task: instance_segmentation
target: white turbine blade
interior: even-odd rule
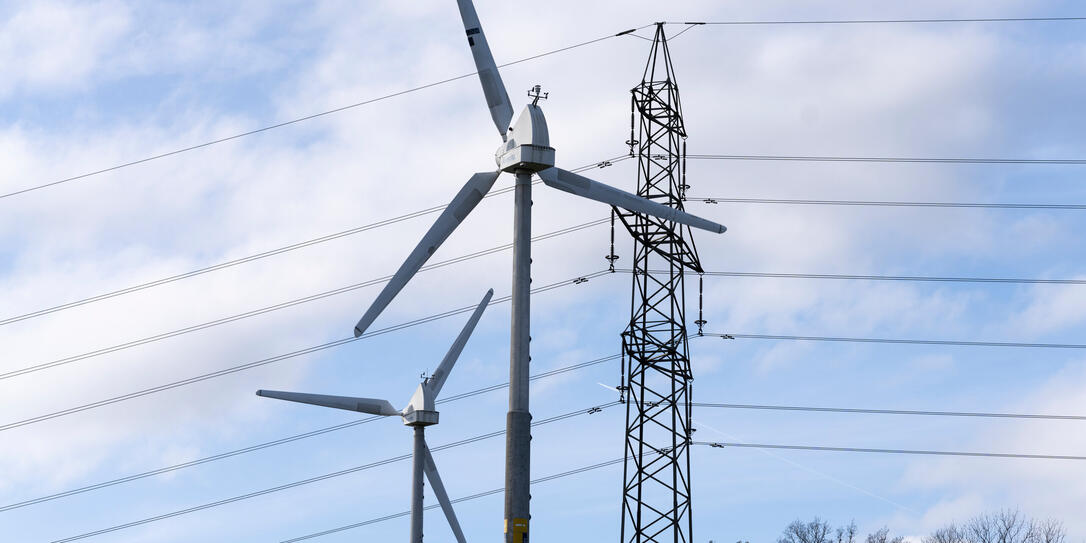
[[[500,172],[484,172],[473,175],[437,219],[384,288],[357,324],[354,330],[355,337],[361,336],[392,300],[474,208],[491,188]]]
[[[513,110],[505,87],[490,49],[473,4],[471,0],[458,0],[458,4],[468,41],[478,73],[479,79],[493,120],[503,140],[507,139],[507,132],[512,120]]]
[[[493,295],[493,289],[489,289],[450,348],[437,369],[427,383],[435,398],[439,394],[452,369]]]
[[[685,212],[638,196],[559,168],[549,168],[538,173],[548,186],[579,196],[636,212],[655,216],[659,218],[716,233],[726,232],[726,226],[695,216]]]
[[[257,395],[259,396],[333,408],[385,416],[396,416],[401,415],[400,410],[395,409],[391,403],[385,400],[377,399],[300,393],[264,390],[258,390]]]
[[[457,519],[451,503],[439,475],[431,453],[427,445],[424,449],[426,457],[424,465],[425,473],[454,534],[458,543],[467,543]]]

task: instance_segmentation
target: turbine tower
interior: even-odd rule
[[[423,543],[423,475],[429,481],[458,543],[465,543],[465,538],[425,440],[425,427],[439,423],[439,414],[435,408],[435,402],[454,365],[493,295],[492,288],[485,295],[454,342],[434,373],[420,384],[404,409],[398,410],[387,400],[381,399],[335,396],[264,390],[258,390],[257,395],[265,397],[384,416],[401,416],[404,425],[414,428],[413,465],[411,501],[410,543]]]
[[[510,394],[507,424],[505,497],[505,542],[510,543],[528,543],[530,466],[529,356],[530,330],[529,326],[531,207],[531,177],[536,173],[547,186],[631,212],[653,216],[666,221],[719,233],[727,229],[722,225],[609,186],[555,166],[555,149],[550,145],[546,119],[537,101],[546,97],[537,86],[530,95],[534,100],[525,106],[512,128],[513,111],[511,103],[471,0],[458,0],[458,6],[485,99],[496,128],[503,141],[495,153],[496,171],[475,173],[455,196],[377,297],[355,327],[355,337],[362,335],[392,300],[482,199],[503,171],[515,175],[510,356]]]

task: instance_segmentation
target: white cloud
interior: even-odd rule
[[[938,491],[944,498],[928,508],[920,522],[928,531],[950,522],[964,522],[974,515],[1001,508],[1020,508],[1025,514],[1038,518],[1053,518],[1063,521],[1073,538],[1086,531],[1086,519],[1082,518],[1080,505],[1086,498],[1086,470],[1079,462],[1064,460],[987,459],[983,460],[955,459],[913,461],[902,482],[913,487]],[[1086,446],[1086,439],[1076,429],[1079,421],[1053,421],[1019,420],[990,424],[959,441],[971,444],[970,450],[1035,454],[1079,454]],[[1008,401],[1006,410],[1025,413],[1086,414],[1086,363],[1068,364],[1040,386],[1024,394],[1022,399]]]
[[[465,80],[268,133],[0,202],[0,242],[13,263],[0,284],[4,317],[443,203],[473,171],[489,168],[497,141],[473,79]],[[64,126],[8,126],[0,131],[0,182],[6,191],[229,135],[269,123],[264,115],[221,108],[212,89],[201,95],[207,69],[220,74],[267,72],[275,82],[270,88],[241,89],[271,104],[273,120],[292,118],[472,70],[454,7],[395,2],[364,6],[333,2],[302,10],[273,47],[260,40],[267,8],[239,9],[217,22],[194,16],[166,26],[156,9],[129,10],[118,4],[36,4],[9,18],[0,51],[14,75],[0,85],[0,96],[33,91],[60,93],[93,86],[100,73],[118,79],[137,74],[175,74],[182,80],[161,99],[151,117]],[[939,33],[900,26],[873,31],[780,29],[759,34],[695,29],[673,44],[694,152],[827,152],[937,154],[982,149],[1006,127],[997,104],[976,90],[991,84],[1009,44],[982,32]],[[142,293],[0,328],[4,369],[13,369],[387,274],[429,223],[426,217]],[[1020,254],[1035,236],[1073,233],[1067,224],[1021,224],[1005,233],[983,211],[962,216],[939,211],[691,205],[690,210],[722,219],[732,230],[718,239],[697,236],[707,268],[796,272],[887,272],[939,268],[949,258]],[[335,356],[315,356],[13,431],[21,446],[0,448],[0,480],[20,491],[64,488],[113,465],[149,465],[197,455],[213,437],[273,423],[269,409],[252,403],[253,382],[296,385],[316,375],[353,387],[360,372],[335,366]],[[343,336],[374,291],[370,290],[1,383],[5,423]],[[851,333],[959,332],[968,337],[973,294],[900,285],[781,281],[706,281],[710,330]],[[530,84],[545,83],[552,93],[547,109],[561,164],[579,165],[621,152],[628,129],[627,90],[638,77],[645,43],[619,39],[502,71],[517,104]],[[926,168],[691,163],[691,179],[700,195],[867,197],[881,199],[952,199],[975,191],[969,174]],[[649,21],[660,13],[657,3],[565,4],[531,12],[541,30],[528,38],[514,21],[528,8],[507,2],[479,2],[496,54],[504,61]],[[473,302],[487,285],[507,291],[508,253],[419,277],[381,320],[388,324]],[[548,369],[598,356],[585,314],[584,290],[540,295],[536,349],[556,353],[543,361]],[[350,351],[394,358],[396,370],[366,372],[366,386],[403,385],[432,365],[427,358],[404,360],[402,350],[440,352],[459,323],[413,329],[410,342]],[[602,267],[603,233],[543,242],[536,253],[537,285]],[[434,259],[441,259],[508,242],[509,195],[488,199]],[[536,193],[536,233],[606,215],[606,209],[539,188]],[[459,369],[492,382],[503,380],[504,338],[498,336]],[[1038,300],[1022,319],[1075,326],[1075,293]],[[767,373],[788,367],[808,350],[807,345],[772,346],[760,357]],[[702,2],[676,8],[707,18],[755,8]],[[560,398],[574,388],[571,374],[536,386],[541,398]],[[628,162],[592,175],[629,188],[632,169]],[[31,20],[65,38],[31,41],[27,24]],[[943,510],[956,514],[971,507],[969,499],[952,497]],[[720,359],[697,359],[699,371],[724,373]],[[494,330],[502,330],[505,308],[488,312]],[[305,58],[289,58],[292,39],[305,44]],[[914,360],[915,367],[944,366],[944,358]],[[628,240],[619,245],[628,263]]]
[[[0,22],[0,65],[5,66],[4,77],[0,84],[0,99],[15,91],[48,93],[85,87],[107,59],[106,55],[113,52],[120,39],[132,26],[130,14],[123,4],[113,1],[88,3],[44,1],[23,4],[7,20]]]
[[[1055,332],[1078,331],[1086,321],[1086,290],[1077,285],[1039,285],[1033,289],[1028,305],[1009,323],[1011,328],[1024,334],[1028,337]],[[1082,279],[1086,276],[1078,276],[1077,279]]]

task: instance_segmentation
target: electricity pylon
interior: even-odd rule
[[[621,393],[626,405],[626,424],[621,543],[693,542],[692,529],[690,463],[692,378],[687,340],[684,271],[703,272],[688,226],[651,216],[619,210],[618,216],[634,237],[631,319],[622,337],[624,358]],[[632,89],[630,151],[638,157],[638,196],[682,211],[685,194],[685,132],[680,101],[663,25],[659,23],[641,83]]]

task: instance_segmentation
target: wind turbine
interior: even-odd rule
[[[423,473],[430,483],[458,543],[465,543],[465,538],[425,440],[425,427],[437,424],[440,416],[435,407],[435,402],[454,365],[493,295],[492,288],[485,295],[452,345],[435,372],[420,384],[404,409],[398,410],[387,400],[381,399],[350,397],[263,390],[258,390],[255,394],[265,397],[384,416],[400,416],[404,424],[414,429],[410,543],[423,543]]]
[[[515,124],[510,128],[514,111],[471,0],[456,0],[490,114],[503,141],[495,153],[496,171],[475,173],[465,184],[412,251],[357,324],[354,331],[356,337],[362,335],[429,258],[479,203],[503,171],[515,175],[514,240],[513,257],[509,411],[507,418],[505,509],[505,539],[507,543],[526,543],[528,539],[530,466],[529,357],[530,330],[529,325],[531,207],[531,176],[538,173],[546,185],[581,197],[681,224],[718,233],[726,231],[724,226],[598,182],[555,166],[555,150],[550,144],[546,121],[538,100],[546,97],[537,85],[528,95],[535,99],[524,108]]]

